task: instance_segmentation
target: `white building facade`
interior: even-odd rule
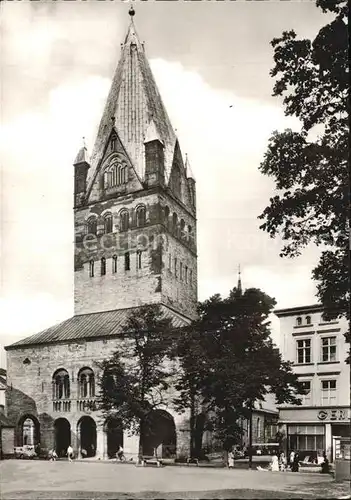
[[[321,305],[312,305],[278,310],[274,311],[280,321],[280,348],[284,360],[293,362],[295,372],[304,386],[305,392],[302,397],[302,406],[283,405],[279,407],[279,421],[287,452],[298,451],[302,459],[307,456],[316,461],[325,451],[330,461],[334,461],[337,456],[337,449],[338,437],[350,437],[350,367],[346,362],[349,346],[345,340],[344,334],[348,329],[347,319],[341,318],[331,321],[326,321],[323,317],[323,309]]]

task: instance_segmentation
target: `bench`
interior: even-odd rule
[[[156,464],[157,467],[161,467],[162,465],[162,461],[158,458],[154,456],[141,456],[140,459],[140,464],[141,466],[145,466],[148,464]]]

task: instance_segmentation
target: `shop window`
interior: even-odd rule
[[[322,361],[325,362],[329,362],[336,361],[336,338],[335,336],[333,337],[326,337],[321,339],[322,349]]]
[[[322,391],[322,405],[335,405],[336,403],[336,380],[323,380],[321,381]]]
[[[311,339],[300,339],[302,340],[297,340],[297,363],[299,364],[303,364],[310,363],[311,361]]]
[[[325,451],[325,429],[323,425],[292,425],[288,426],[289,446],[289,453],[293,450],[299,452],[301,460],[308,455],[311,458],[316,459],[317,457],[318,450]]]

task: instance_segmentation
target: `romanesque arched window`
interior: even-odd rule
[[[87,221],[87,234],[92,234],[96,235],[97,233],[97,217],[95,216],[90,216]]]
[[[105,257],[102,257],[101,260],[101,276],[107,275],[106,274],[106,261]]]
[[[166,227],[169,227],[169,222],[170,210],[168,206],[165,206],[164,209],[164,223]]]
[[[181,219],[180,224],[180,234],[181,238],[184,238],[185,236],[185,223],[184,219]]]
[[[120,213],[120,231],[127,231],[129,226],[129,215],[128,211],[124,209]]]
[[[95,396],[95,378],[93,370],[87,367],[80,370],[78,374],[78,394],[80,398],[86,398]]]
[[[113,218],[111,213],[108,213],[104,215],[104,233],[107,234],[112,232],[113,230]]]
[[[64,369],[59,369],[54,373],[52,382],[53,386],[53,399],[70,399],[70,383],[68,371]]]
[[[306,316],[306,322],[309,326],[311,323],[311,316]]]
[[[172,229],[174,233],[177,233],[178,219],[177,215],[174,211],[172,218]]]
[[[136,210],[136,219],[137,227],[141,227],[145,225],[146,223],[146,207],[143,205],[139,205]]]
[[[190,243],[193,239],[193,230],[191,225],[188,225],[188,239]]]
[[[303,325],[302,324],[302,319],[301,317],[297,317],[296,321],[296,325],[299,326]]]
[[[175,193],[179,198],[181,195],[181,177],[180,170],[177,164],[173,168],[173,188]]]
[[[108,188],[112,188],[126,183],[127,181],[127,169],[126,165],[122,164],[118,160],[114,160],[104,171],[104,187],[108,189]]]

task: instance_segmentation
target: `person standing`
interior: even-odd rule
[[[71,462],[72,462],[73,454],[73,449],[70,444],[67,449],[67,453],[68,461]]]
[[[321,464],[321,473],[326,474],[328,474],[330,471],[329,461],[327,457],[325,451],[323,454],[323,459],[324,459],[322,463]]]
[[[292,450],[290,454],[289,461],[289,465],[291,469],[292,470],[295,454],[294,450]]]
[[[298,472],[299,470],[299,455],[297,451],[294,455],[294,457],[292,467],[292,472]]]
[[[280,467],[280,471],[285,471],[286,469],[286,458],[284,453],[283,451],[280,455],[279,463]]]
[[[232,448],[230,451],[229,449],[228,456],[228,468],[231,469],[229,468],[234,468],[234,452]]]
[[[271,466],[271,470],[279,472],[279,460],[277,454],[275,453],[272,457]]]

